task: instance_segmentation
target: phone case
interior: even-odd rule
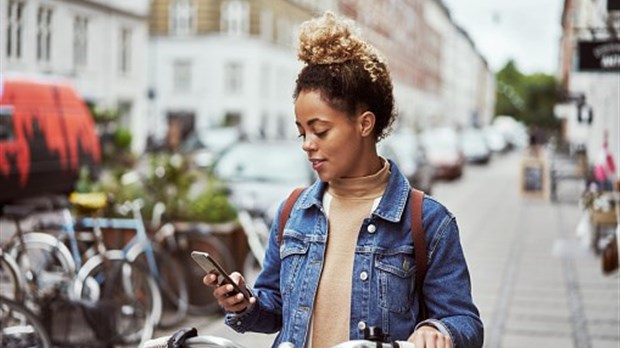
[[[204,252],[196,251],[192,251],[191,255],[195,262],[208,274],[217,274],[217,284],[220,285],[229,284],[233,285],[234,289],[229,295],[235,295],[238,293],[242,293],[245,298],[249,301],[249,293],[245,290],[240,287],[230,278],[228,274],[208,253]]]

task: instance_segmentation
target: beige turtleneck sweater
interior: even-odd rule
[[[317,293],[310,336],[311,347],[316,348],[331,347],[339,343],[349,340],[349,334],[353,261],[359,232],[364,219],[368,217],[377,204],[384,192],[389,178],[389,163],[383,159],[384,164],[381,170],[373,175],[357,178],[334,180],[330,182],[323,201],[328,219],[328,235],[323,268]]]

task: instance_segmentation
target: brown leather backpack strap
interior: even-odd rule
[[[424,194],[423,192],[412,188],[411,193],[411,218],[412,230],[415,253],[416,274],[415,281],[415,288],[416,288],[420,303],[420,315],[419,321],[426,319],[427,315],[423,292],[423,285],[427,267],[427,258],[425,234],[422,223],[423,202]]]
[[[281,242],[285,225],[289,217],[293,207],[296,201],[305,188],[297,188],[291,192],[286,201],[283,208],[279,218],[279,227],[278,242],[278,246]]]

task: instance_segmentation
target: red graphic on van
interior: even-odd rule
[[[8,78],[1,82],[0,93],[0,191],[11,191],[13,195],[33,193],[37,191],[66,191],[70,189],[82,165],[94,166],[99,164],[101,155],[99,140],[92,117],[85,103],[70,85],[56,82],[36,81],[14,78]],[[0,192],[0,200],[14,198]]]

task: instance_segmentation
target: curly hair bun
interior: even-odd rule
[[[338,17],[328,10],[323,16],[302,23],[300,30],[298,54],[298,58],[308,64],[326,64],[341,63],[355,59],[359,59],[363,56],[376,56],[370,46],[356,35],[359,31],[351,20]]]

